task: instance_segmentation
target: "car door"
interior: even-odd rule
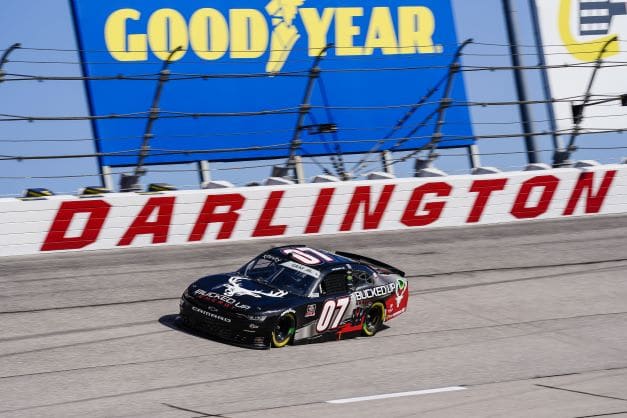
[[[318,334],[337,331],[340,326],[351,313],[349,309],[351,302],[349,283],[348,282],[346,269],[329,273],[320,281],[320,302],[316,308],[319,312],[316,324],[316,331]]]

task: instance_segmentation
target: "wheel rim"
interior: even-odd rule
[[[287,314],[289,315],[285,315],[278,320],[275,326],[272,334],[273,342],[275,346],[281,346],[286,345],[289,340],[293,334],[295,330],[295,321],[293,315]]]
[[[380,303],[376,303],[367,311],[366,315],[363,328],[364,332],[368,335],[373,335],[379,328],[383,322],[384,314],[384,306]]]

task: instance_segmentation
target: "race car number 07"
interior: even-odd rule
[[[325,261],[328,262],[333,261],[333,259],[325,254],[321,252],[311,248],[307,247],[302,247],[300,248],[295,248],[283,249],[282,252],[287,255],[291,255],[294,259],[304,264],[309,265],[313,265],[320,264]]]
[[[316,328],[317,332],[323,332],[329,329],[333,329],[338,327],[340,322],[344,315],[349,304],[350,297],[346,297],[335,300],[330,300],[326,301],[322,309]]]

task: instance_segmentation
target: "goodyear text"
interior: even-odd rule
[[[251,9],[230,9],[227,13],[214,8],[201,8],[196,10],[187,18],[180,12],[171,8],[162,8],[148,14],[132,8],[118,9],[109,14],[105,22],[104,33],[107,50],[116,61],[147,61],[150,53],[165,61],[173,50],[180,46],[184,50],[171,58],[178,61],[190,52],[202,60],[212,61],[224,58],[237,59],[257,59],[269,52],[267,71],[274,72],[282,68],[296,42],[301,38],[305,39],[309,56],[316,56],[330,42],[334,42],[336,56],[369,56],[377,51],[385,55],[442,53],[442,46],[434,43],[433,37],[436,26],[436,20],[431,9],[425,6],[375,7],[367,9],[360,7],[336,7],[320,9],[301,6],[304,0],[291,0],[291,8],[285,7],[286,0],[277,4],[272,0],[263,10]]]

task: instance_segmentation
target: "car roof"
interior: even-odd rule
[[[312,268],[319,270],[326,270],[340,265],[351,264],[353,265],[358,264],[355,260],[342,256],[326,250],[305,245],[282,245],[284,246],[275,247],[267,251],[266,254],[268,254],[294,261]],[[324,254],[329,260],[322,259],[321,257],[316,257],[321,261],[319,263],[311,265],[302,263],[292,254],[283,252],[283,250],[290,249],[299,249],[302,248],[307,248]],[[309,253],[311,254],[315,256],[315,253]]]

